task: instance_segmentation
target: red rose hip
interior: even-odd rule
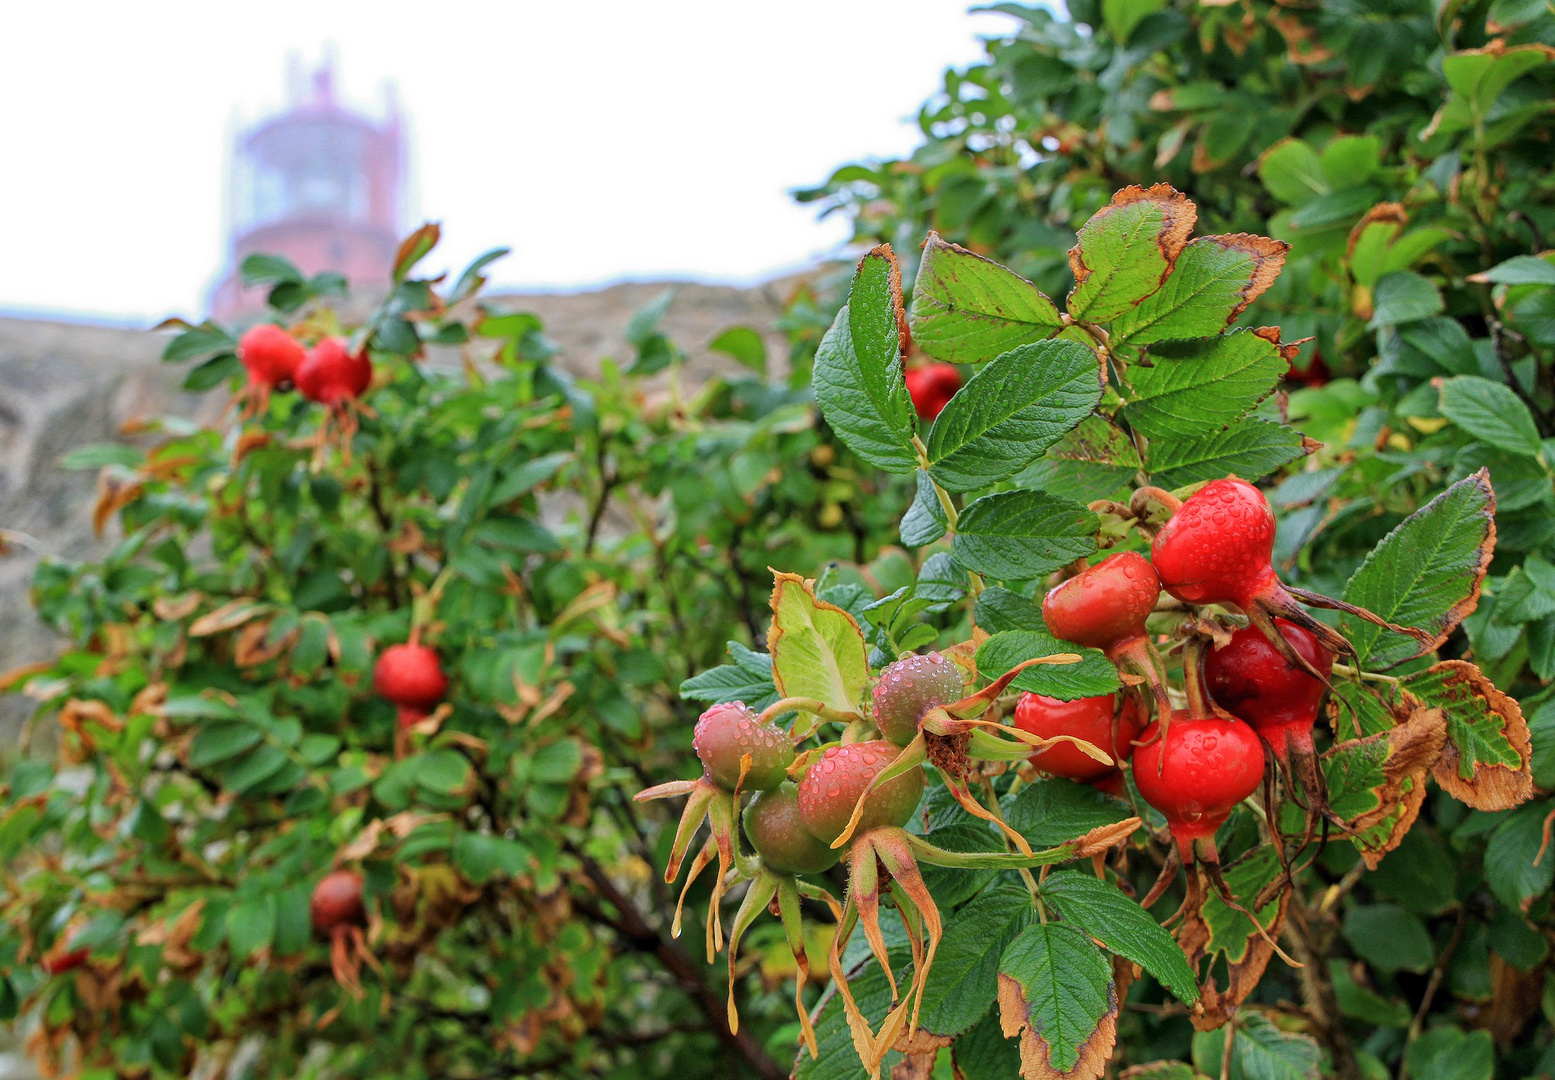
[[[318,882],[310,900],[310,918],[315,930],[326,937],[353,926],[359,927],[367,924],[361,876],[354,871],[338,870],[328,874]]]
[[[1217,717],[1195,718],[1186,710],[1172,714],[1166,735],[1158,738],[1160,724],[1153,724],[1144,731],[1133,759],[1133,778],[1144,800],[1164,815],[1186,863],[1191,863],[1195,854],[1208,863],[1219,862],[1213,841],[1215,831],[1226,821],[1234,807],[1257,790],[1263,777],[1264,754],[1256,732],[1242,721]]]
[[[1132,697],[1125,696],[1120,709],[1116,695],[1110,694],[1065,701],[1029,692],[1022,695],[1013,717],[1015,727],[1044,738],[1066,735],[1088,742],[1112,756],[1115,765],[1104,765],[1069,743],[1059,743],[1030,755],[1031,763],[1045,773],[1084,782],[1098,782],[1117,775],[1119,767],[1134,751],[1133,741],[1138,738],[1143,726],[1138,706]]]
[[[381,696],[402,709],[425,712],[430,710],[442,700],[447,690],[448,681],[442,669],[438,655],[432,648],[416,643],[390,645],[381,653],[375,665],[373,679],[374,690]]]
[[[295,379],[299,391],[310,400],[332,407],[339,406],[360,396],[370,385],[372,377],[372,364],[364,351],[354,355],[348,349],[345,342],[337,338],[324,338],[312,349],[296,370]]]
[[[252,386],[275,388],[289,384],[295,379],[296,373],[306,356],[303,346],[281,327],[268,323],[261,323],[247,330],[240,339],[237,354],[247,373],[248,382]]]
[[[905,371],[905,381],[917,415],[926,422],[935,419],[962,385],[961,377],[955,366],[947,363],[934,362]]]
[[[1215,702],[1250,725],[1267,740],[1282,761],[1287,759],[1287,748],[1309,754],[1313,753],[1312,730],[1326,686],[1307,672],[1293,664],[1254,627],[1239,628],[1225,646],[1209,653],[1205,660],[1206,687]],[[1291,648],[1323,676],[1330,675],[1335,658],[1311,633],[1281,618],[1274,623]]]

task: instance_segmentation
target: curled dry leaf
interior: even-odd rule
[[[1429,704],[1440,706],[1447,718],[1447,738],[1433,771],[1437,782],[1454,797],[1475,808],[1490,811],[1506,810],[1523,802],[1532,794],[1531,759],[1531,734],[1518,702],[1496,688],[1473,663],[1449,659],[1409,678],[1406,689]]]
[[[1441,755],[1446,739],[1446,722],[1440,709],[1416,707],[1405,721],[1390,729],[1366,737],[1339,742],[1324,755],[1323,766],[1332,808],[1354,830],[1356,843],[1369,868],[1373,868],[1400,843],[1417,818],[1425,797],[1425,773]]]
[[[1289,898],[1288,890],[1282,890],[1256,912],[1264,933],[1260,935],[1247,914],[1234,909],[1207,887],[1201,874],[1189,875],[1187,895],[1183,903],[1184,917],[1176,936],[1191,968],[1208,971],[1200,987],[1200,1000],[1189,1017],[1194,1027],[1202,1032],[1223,1026],[1256,987],[1274,953],[1271,941],[1278,937],[1286,916]],[[1282,872],[1271,848],[1256,849],[1223,872],[1236,903],[1249,912],[1261,891]],[[1226,977],[1224,987],[1217,983],[1218,957],[1224,957]]]

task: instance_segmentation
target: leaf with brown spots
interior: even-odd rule
[[[1429,707],[1439,708],[1446,718],[1446,739],[1433,770],[1437,782],[1454,797],[1478,809],[1490,811],[1509,809],[1526,800],[1532,793],[1530,732],[1518,702],[1496,688],[1476,665],[1463,660],[1448,660],[1404,678],[1403,690]]]
[[[1006,1038],[1020,1036],[1020,1075],[1027,1080],[1095,1080],[1103,1074],[1114,1047],[1119,1003],[1110,960],[1087,936],[1064,922],[1030,925],[1006,948],[999,964],[998,991],[1000,1024]]]
[[[1440,708],[1416,707],[1405,721],[1385,731],[1338,743],[1323,756],[1322,765],[1331,810],[1347,822],[1353,832],[1352,838],[1369,867],[1375,867],[1386,854],[1397,847],[1417,817],[1425,795],[1425,773],[1441,755],[1448,729]]]
[[[1261,935],[1245,912],[1252,910],[1260,894],[1282,873],[1278,859],[1271,847],[1257,848],[1224,869],[1223,876],[1233,897],[1244,911],[1237,911],[1207,886],[1201,874],[1190,874],[1184,906],[1185,917],[1177,932],[1177,940],[1192,968],[1206,972],[1200,987],[1200,1000],[1189,1017],[1195,1028],[1204,1032],[1222,1026],[1256,987],[1274,951],[1268,940],[1277,938],[1286,914],[1289,892],[1282,890],[1257,910],[1258,920],[1268,937]],[[1215,979],[1223,958],[1227,979],[1223,989]]]
[[[1159,341],[1191,339],[1216,335],[1232,324],[1245,308],[1271,285],[1282,268],[1288,247],[1284,242],[1250,234],[1230,234],[1196,238],[1184,248],[1171,275],[1159,290],[1116,320],[1112,332],[1114,341],[1141,345]]]
[[[227,602],[197,619],[191,625],[188,632],[190,637],[201,637],[208,636],[238,627],[270,610],[271,605],[245,597],[241,597]]]
[[[1076,284],[1066,303],[1073,318],[1109,323],[1160,289],[1187,243],[1197,217],[1197,208],[1188,198],[1165,183],[1146,188],[1133,186],[1124,189],[1080,228],[1077,245],[1068,253]]]

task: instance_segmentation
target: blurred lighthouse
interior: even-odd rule
[[[265,289],[244,289],[237,269],[246,256],[259,251],[285,256],[308,276],[328,269],[345,274],[353,289],[386,288],[398,239],[404,174],[403,138],[399,110],[391,92],[386,92],[385,118],[379,122],[343,107],[336,99],[333,60],[327,57],[305,86],[296,60],[290,65],[287,110],[239,133],[234,147],[229,194],[231,229],[228,267],[211,294],[211,311],[217,318],[231,318],[263,307]]]

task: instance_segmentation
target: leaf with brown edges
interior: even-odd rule
[[[1433,769],[1437,782],[1456,798],[1478,809],[1490,811],[1505,810],[1522,803],[1532,794],[1531,757],[1531,734],[1518,703],[1495,687],[1476,665],[1463,660],[1449,660],[1403,678],[1403,690],[1427,706],[1439,708],[1446,718],[1446,741]]]
[[[1110,960],[1088,937],[1070,925],[1056,921],[1028,926],[1005,950],[999,965],[998,990],[1000,1024],[1006,1038],[1020,1036],[1020,1075],[1027,1080],[1095,1080],[1103,1074],[1115,1044],[1119,1002]]]
[[[1146,188],[1133,186],[1121,190],[1080,228],[1077,244],[1068,254],[1076,285],[1066,301],[1071,316],[1091,322],[1108,322],[1119,317],[1159,289],[1170,274],[1191,234],[1198,210],[1188,198],[1165,183]]]
[[[1323,755],[1322,766],[1331,810],[1345,821],[1355,833],[1351,837],[1369,867],[1375,868],[1384,855],[1396,848],[1417,818],[1425,793],[1425,773],[1441,755],[1446,738],[1446,723],[1440,709],[1422,707],[1414,709],[1402,724],[1363,738],[1341,741]]]
[[[1200,1001],[1189,1017],[1195,1028],[1202,1031],[1222,1027],[1257,985],[1274,951],[1247,915],[1232,908],[1206,884],[1202,875],[1190,875],[1188,894],[1184,902],[1184,919],[1177,931],[1177,940],[1192,968],[1207,972],[1200,986]],[[1278,859],[1271,847],[1257,848],[1224,869],[1223,875],[1232,895],[1241,907],[1250,911],[1260,893],[1282,872]],[[1288,891],[1283,890],[1257,910],[1258,919],[1269,938],[1277,938],[1286,914]],[[1224,958],[1227,979],[1224,988],[1217,983],[1218,960]]]
[[[1289,246],[1281,241],[1248,233],[1199,237],[1184,247],[1172,273],[1158,291],[1116,320],[1112,329],[1113,340],[1137,344],[1214,336],[1226,329],[1279,275]]]

